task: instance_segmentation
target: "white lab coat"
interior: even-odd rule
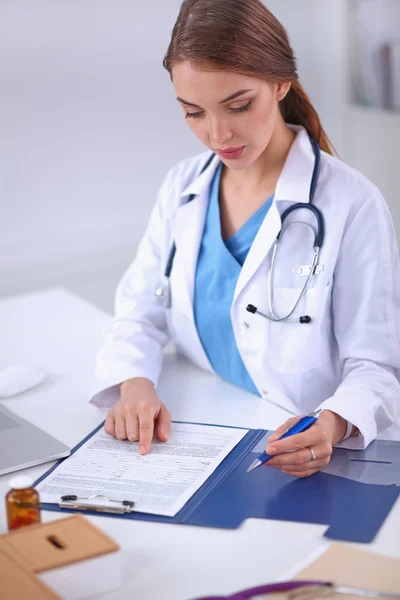
[[[400,401],[400,270],[396,239],[390,213],[378,189],[362,175],[337,159],[322,151],[320,175],[313,203],[323,212],[326,234],[320,257],[321,273],[315,276],[295,314],[312,316],[311,324],[272,322],[246,311],[247,304],[254,304],[263,312],[268,312],[267,277],[273,243],[281,227],[281,213],[293,203],[308,203],[315,157],[306,131],[300,127],[293,127],[297,134],[276,187],[274,201],[257,234],[239,276],[231,308],[232,325],[241,357],[261,396],[295,414],[306,413],[317,408],[331,409],[359,428],[361,435],[346,441],[346,447],[363,448],[399,417]],[[116,295],[116,315],[105,327],[103,344],[97,356],[97,389],[92,402],[106,407],[110,389],[129,378],[146,377],[156,384],[162,369],[162,348],[171,338],[180,351],[200,367],[213,372],[197,333],[192,309],[196,263],[208,204],[210,184],[220,159],[215,157],[206,171],[199,175],[211,153],[207,152],[182,162],[172,168],[161,188],[147,228],[134,261],[119,284]],[[274,308],[279,316],[286,315],[299,295],[305,279],[296,272],[299,266],[311,263],[316,222],[310,210],[292,212],[286,220],[274,276]],[[165,309],[154,295],[161,282],[174,240],[177,248],[171,276],[172,309]],[[195,199],[186,203],[192,193]]]

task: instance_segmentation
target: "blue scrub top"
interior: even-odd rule
[[[247,371],[238,350],[231,321],[230,312],[237,281],[243,264],[256,235],[273,202],[273,196],[264,203],[232,237],[224,241],[221,234],[221,224],[219,204],[219,191],[223,162],[218,168],[211,184],[209,204],[197,264],[194,297],[194,316],[199,336],[206,354],[214,370],[224,379],[255,394],[259,393]]]

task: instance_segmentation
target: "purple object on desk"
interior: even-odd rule
[[[290,581],[286,582],[283,582],[265,585],[247,589],[229,596],[209,596],[201,598],[197,598],[196,600],[248,600],[255,599],[262,594],[270,594],[274,593],[285,592],[304,587],[317,586],[327,586],[327,582],[311,581]]]

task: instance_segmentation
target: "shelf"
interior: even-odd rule
[[[400,111],[389,110],[387,109],[382,109],[370,106],[366,106],[353,103],[349,103],[345,105],[345,110],[356,115],[360,115],[360,118],[367,117],[373,119],[382,119],[392,121],[395,123],[400,123]]]

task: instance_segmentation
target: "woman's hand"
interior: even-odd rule
[[[275,456],[267,462],[265,466],[279,469],[288,474],[301,478],[312,475],[329,463],[333,448],[345,436],[347,425],[346,420],[330,410],[324,410],[317,421],[306,431],[281,440],[277,440],[284,432],[298,417],[289,419],[270,436],[266,452]]]
[[[154,432],[155,431],[160,441],[167,442],[171,425],[171,416],[168,410],[158,397],[153,384],[150,380],[142,378],[129,379],[120,386],[121,398],[108,413],[104,428],[106,433],[121,440],[140,441],[140,453],[145,455],[149,452]]]

